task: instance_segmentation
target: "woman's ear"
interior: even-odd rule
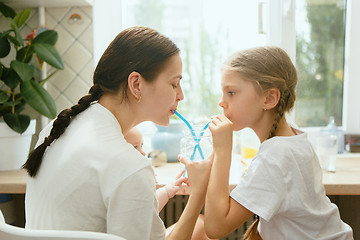
[[[128,77],[128,87],[131,94],[137,99],[138,99],[139,94],[141,97],[141,74],[137,72],[133,71],[135,72],[130,73],[130,75]]]
[[[268,90],[265,92],[265,94],[264,109],[268,109],[268,110],[272,109],[276,107],[279,101],[281,93],[280,93],[279,89],[275,88],[272,88]]]

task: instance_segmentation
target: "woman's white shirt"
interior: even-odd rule
[[[115,117],[111,112],[96,102],[83,112],[77,115],[60,138],[54,141],[45,152],[39,172],[35,178],[28,178],[25,203],[26,209],[26,228],[37,229],[83,230],[112,233],[127,239],[165,239],[165,227],[158,214],[158,204],[156,198],[156,190],[154,173],[149,160],[143,156],[131,145],[125,141],[120,126]],[[52,128],[52,122],[41,133],[37,145],[41,144]]]
[[[332,204],[326,195],[322,180],[322,171],[316,154],[307,138],[306,133],[299,133],[298,135],[286,137],[274,137],[264,142],[260,147],[259,151],[253,160],[247,172],[239,184],[231,193],[231,197],[245,207],[260,217],[260,222],[258,229],[263,239],[275,239],[279,240],[286,239],[302,239],[343,240],[353,239],[352,229],[340,219],[339,211],[336,205]]]

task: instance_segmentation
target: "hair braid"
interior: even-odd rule
[[[262,240],[262,239],[257,229],[259,222],[259,218],[257,215],[256,218],[254,222],[251,225],[244,235],[242,239],[243,240]]]
[[[269,134],[269,138],[271,138],[274,136],[279,123],[283,116],[285,112],[287,103],[287,99],[289,98],[290,94],[290,92],[288,95],[285,100],[284,95],[282,92],[281,94],[278,105],[277,106],[277,114],[274,120],[274,122],[271,130]]]
[[[47,147],[50,146],[53,141],[57,139],[63,134],[70,123],[73,117],[80,113],[89,107],[91,103],[99,99],[103,93],[102,89],[98,84],[94,84],[90,89],[88,94],[84,96],[79,100],[77,104],[68,109],[66,109],[59,113],[56,119],[53,123],[53,126],[50,133],[48,137],[45,138],[43,143],[36,148],[30,153],[26,163],[22,167],[27,170],[27,171],[31,177],[35,177],[40,167],[44,153]]]

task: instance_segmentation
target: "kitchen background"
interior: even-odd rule
[[[45,26],[58,32],[59,37],[56,47],[62,56],[64,61],[65,66],[64,70],[59,71],[47,82],[47,89],[55,101],[58,112],[63,109],[71,106],[76,103],[81,96],[85,95],[92,84],[92,74],[97,61],[106,47],[116,34],[121,31],[122,25],[122,21],[118,12],[116,6],[121,1],[110,1],[113,5],[113,9],[110,8],[94,1],[81,0],[71,1],[65,0],[61,1],[49,0],[28,1],[24,0],[7,1],[1,0],[1,1],[11,5],[18,11],[26,7],[31,7],[32,11],[30,19],[21,30],[23,37],[44,22]],[[345,207],[349,203],[359,203],[360,198],[354,198],[350,196],[336,196],[331,199],[337,203],[342,210],[342,213],[350,215],[352,210]],[[182,206],[186,201],[186,197],[182,197],[179,201],[178,205],[174,202],[170,202],[168,211],[165,213],[171,221],[178,217],[178,212],[182,210],[176,206]],[[37,132],[48,122],[48,119],[38,117]],[[8,23],[1,15],[0,20],[0,31],[8,28]],[[48,66],[45,71],[45,75],[49,75],[55,70]],[[355,216],[352,220],[358,223],[360,216]],[[350,88],[349,93],[353,95],[356,88]],[[33,141],[34,146],[37,136],[35,135]],[[40,4],[45,8],[38,8]]]

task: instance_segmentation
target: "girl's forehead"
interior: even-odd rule
[[[231,85],[236,85],[234,86],[240,85],[242,81],[244,81],[240,74],[236,72],[232,71],[224,71],[222,74],[222,78],[221,82],[222,86]]]

